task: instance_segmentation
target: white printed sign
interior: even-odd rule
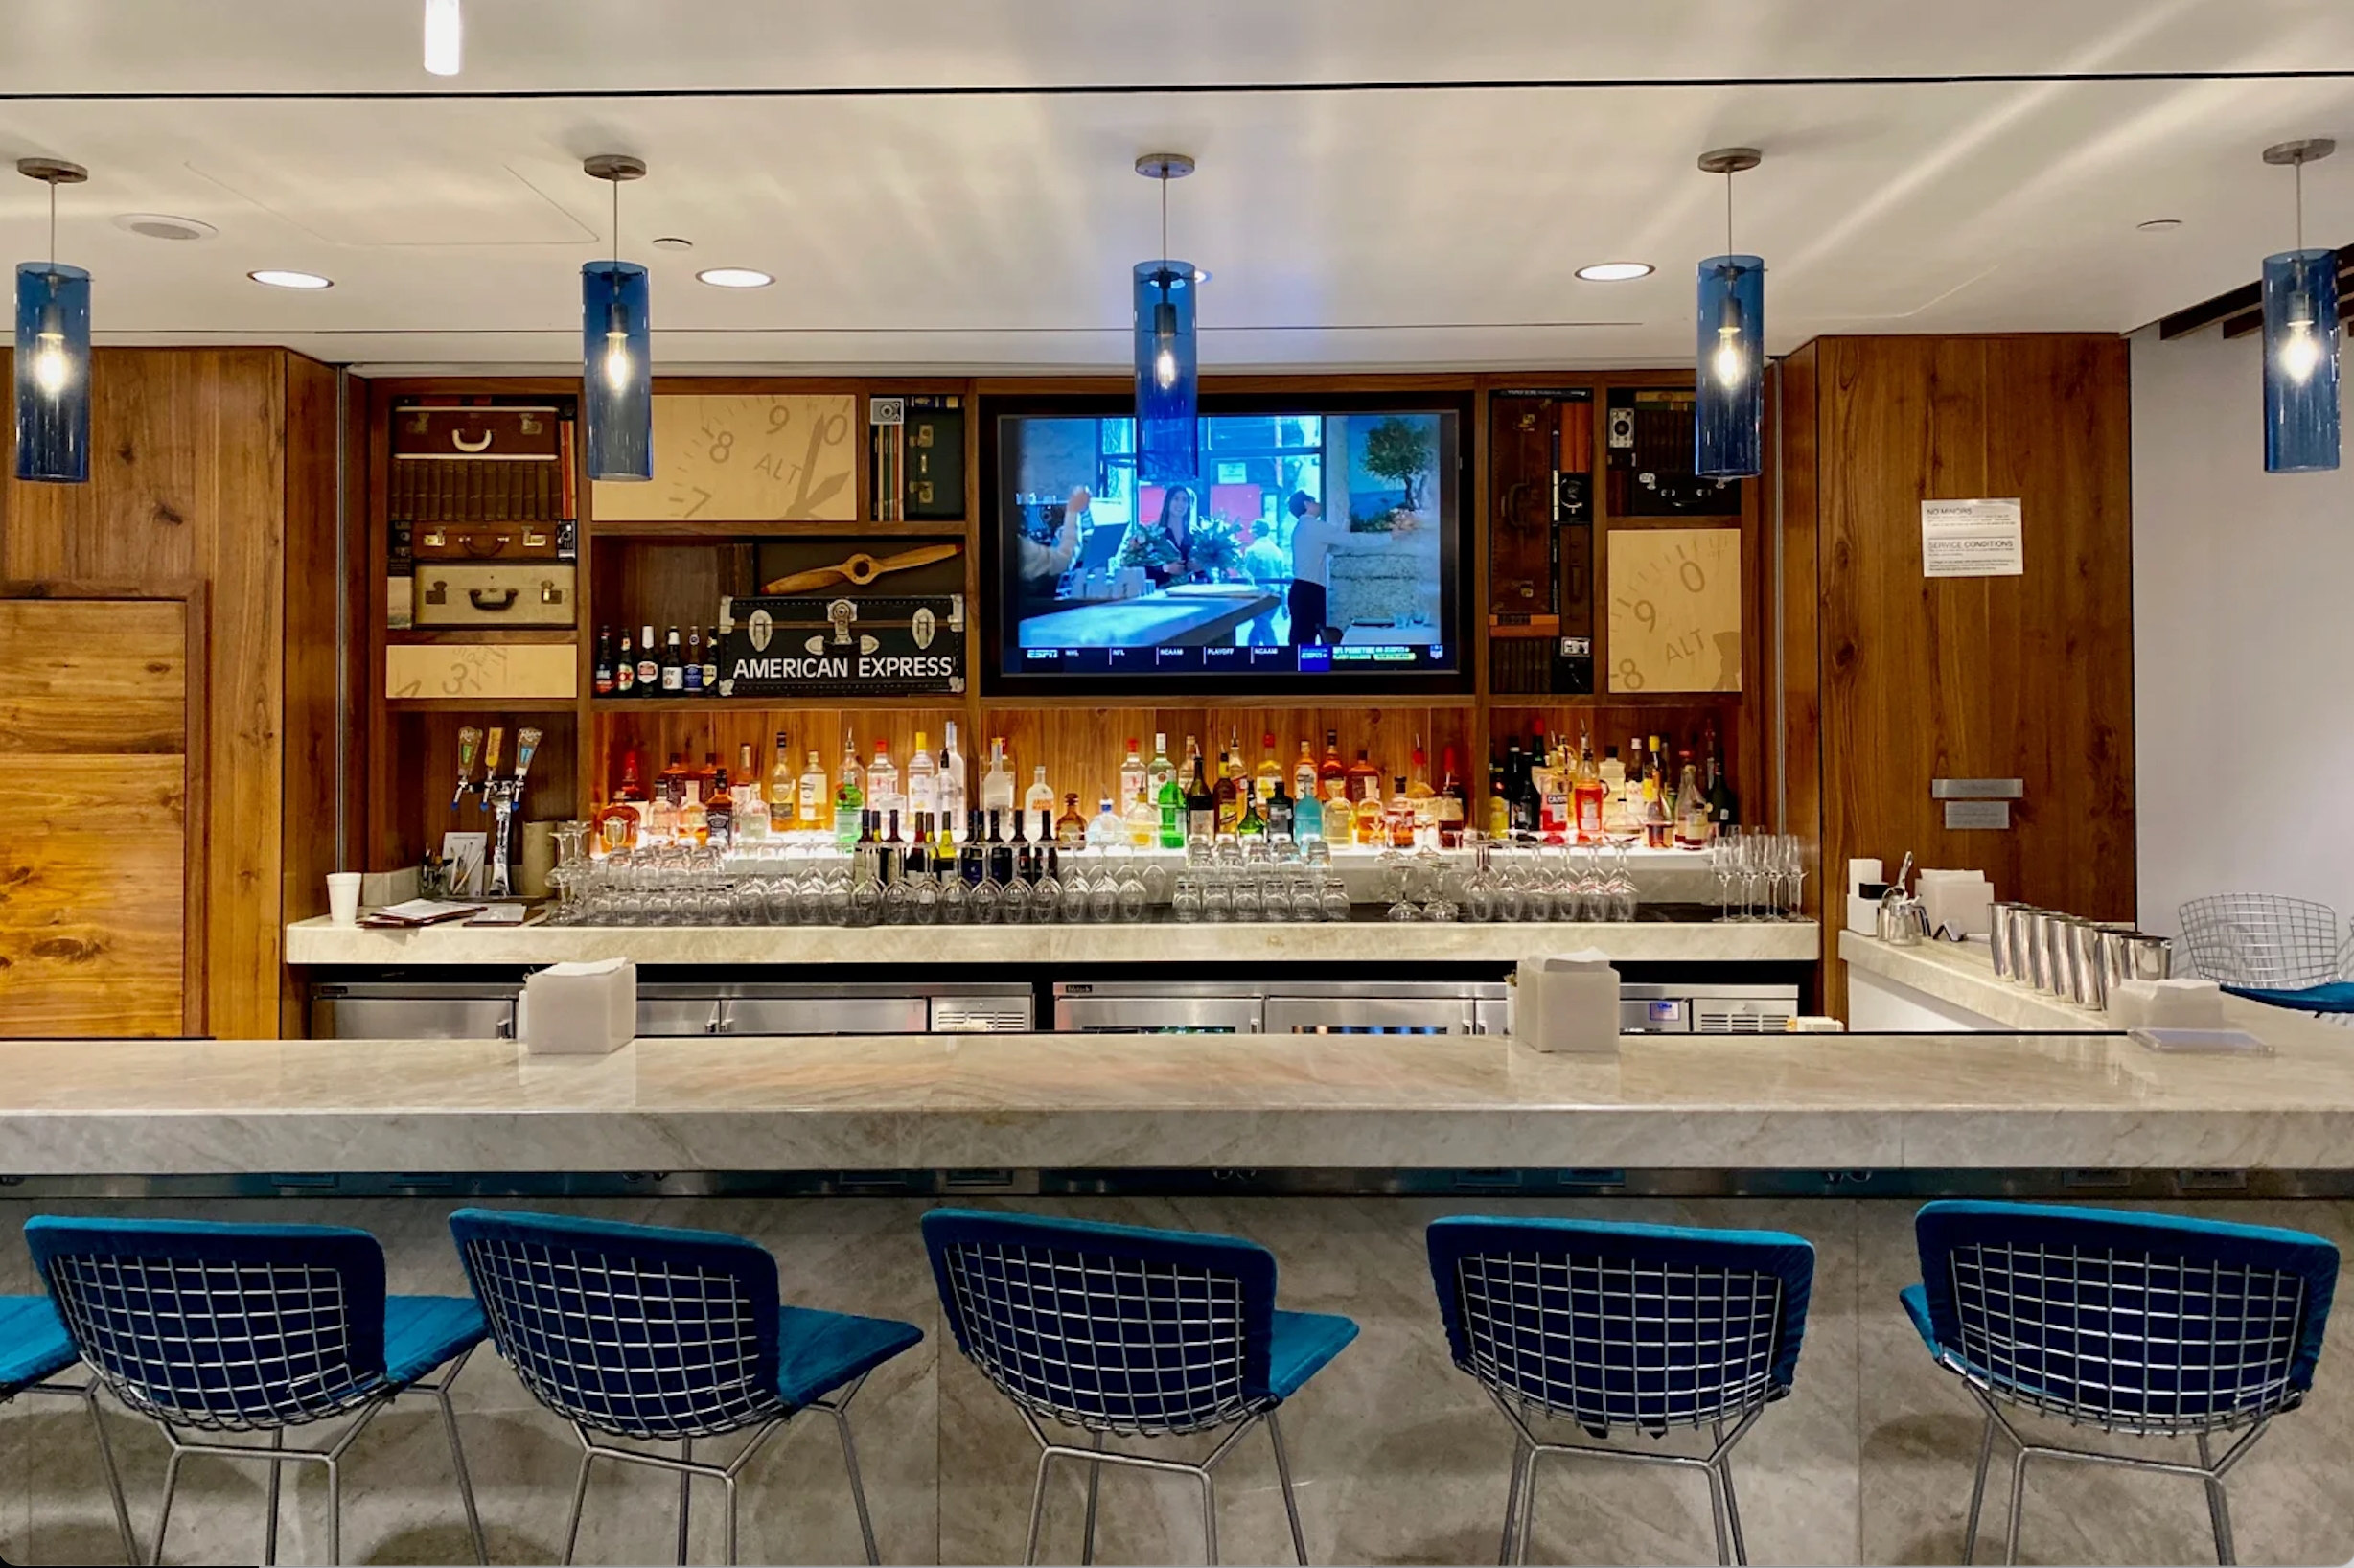
[[[1924,573],[1927,578],[2010,576],[2023,575],[2020,500],[2014,498],[1924,500],[1921,505]]]

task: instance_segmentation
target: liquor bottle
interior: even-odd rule
[[[1574,793],[1576,768],[1564,743],[1549,747],[1540,742],[1535,756],[1535,778],[1539,800],[1539,830],[1545,843],[1559,844],[1575,841],[1577,824]]]
[[[886,814],[886,827],[879,843],[879,879],[886,887],[900,881],[904,877],[907,849],[901,835],[901,813],[894,809]]]
[[[1578,842],[1590,844],[1601,842],[1604,838],[1604,815],[1608,793],[1593,753],[1588,734],[1581,738],[1580,758],[1573,784],[1573,808]]]
[[[1438,793],[1429,780],[1426,754],[1422,747],[1420,735],[1416,734],[1410,756],[1411,773],[1400,784],[1400,795],[1407,800],[1414,826],[1413,841],[1425,844],[1436,843],[1437,831]]]
[[[1158,813],[1158,842],[1162,848],[1180,848],[1184,846],[1186,836],[1186,807],[1185,793],[1173,772],[1153,791]]]
[[[1213,842],[1218,833],[1218,799],[1205,774],[1201,753],[1194,751],[1192,773],[1186,790],[1185,802],[1187,817],[1186,834],[1188,842]]]
[[[905,772],[905,802],[912,822],[915,814],[935,812],[938,806],[938,764],[929,746],[928,732],[919,729],[915,732],[913,746]]]
[[[915,814],[912,839],[902,862],[902,875],[911,879],[928,879],[932,868],[935,814],[929,811],[920,811]]]
[[[678,696],[683,694],[684,667],[680,630],[674,625],[667,629],[659,670],[659,688],[664,696]]]
[[[1627,771],[1616,745],[1606,745],[1604,755],[1598,768],[1598,776],[1604,791],[1602,822],[1604,839],[1624,837],[1627,829],[1626,807]]]
[[[834,796],[833,828],[838,846],[847,849],[854,845],[860,829],[860,819],[866,803],[863,784],[864,771],[859,762],[853,736],[845,731],[843,757],[837,773],[837,785]]]
[[[1221,751],[1214,780],[1211,787],[1213,802],[1213,836],[1222,838],[1235,834],[1241,816],[1239,792],[1230,772],[1231,753]]]
[[[1351,812],[1352,829],[1352,842],[1361,847],[1381,847],[1387,842],[1384,803],[1376,774],[1368,787],[1368,792],[1356,800]],[[1352,792],[1357,786],[1352,778],[1351,784]]]
[[[699,846],[709,842],[708,823],[702,794],[690,786],[688,793],[678,810],[676,835],[681,842]]]
[[[703,688],[705,695],[719,696],[719,633],[717,627],[711,627],[704,638],[703,645]]]
[[[1443,749],[1442,777],[1435,808],[1435,819],[1440,847],[1451,849],[1460,846],[1469,812],[1468,790],[1458,770],[1454,749],[1451,745]]]
[[[804,769],[799,777],[795,802],[793,824],[796,830],[813,832],[826,827],[826,776],[818,751],[813,748],[807,751]]]
[[[739,749],[739,764],[732,795],[734,819],[733,838],[736,842],[762,843],[770,840],[772,828],[772,811],[766,800],[755,765],[751,743],[741,743]]]
[[[1367,749],[1359,747],[1355,762],[1347,770],[1347,797],[1352,802],[1361,802],[1369,798],[1377,801],[1381,798],[1380,772],[1369,760]]]
[[[976,886],[985,878],[987,851],[981,825],[981,813],[975,809],[968,812],[963,838],[957,851],[956,869],[958,878],[968,886]]]
[[[657,777],[658,794],[674,808],[683,805],[688,794],[690,774],[679,751],[671,751],[667,765]]]
[[[1740,819],[1738,797],[1731,786],[1728,773],[1723,765],[1717,734],[1712,726],[1709,735],[1709,779],[1706,792],[1713,824],[1719,830],[1738,823]]]
[[[1300,743],[1300,754],[1293,766],[1291,777],[1291,795],[1296,803],[1317,795],[1319,772],[1309,740],[1304,737]]]
[[[1036,836],[1041,842],[1051,837],[1056,795],[1047,780],[1047,768],[1042,764],[1034,768],[1033,783],[1026,790],[1022,818],[1036,824]]]
[[[1387,845],[1392,848],[1406,849],[1415,847],[1417,842],[1418,820],[1415,803],[1408,796],[1409,780],[1405,775],[1395,775],[1395,790],[1385,806],[1384,819]]]
[[[1326,819],[1324,805],[1313,792],[1297,797],[1292,803],[1293,816],[1292,832],[1296,842],[1304,844],[1311,840],[1322,840],[1326,838]]]
[[[899,771],[889,752],[887,740],[877,740],[873,759],[866,771],[866,806],[880,814],[900,806]]]
[[[951,719],[945,724],[944,742],[938,760],[937,782],[937,819],[941,832],[952,839],[965,829],[968,818],[968,783],[964,757],[958,748],[958,724]]]
[[[1327,749],[1318,771],[1318,793],[1327,803],[1345,802],[1350,798],[1347,787],[1347,769],[1339,753],[1336,729],[1327,729]]]
[[[1236,824],[1235,832],[1239,838],[1264,838],[1266,834],[1266,822],[1258,809],[1257,785],[1254,781],[1246,786],[1242,796],[1243,804]]]
[[[981,786],[979,806],[985,812],[1001,812],[1010,815],[1015,808],[1015,788],[1011,772],[1004,750],[1004,741],[1003,736],[992,738],[990,759]]]
[[[1296,838],[1296,807],[1285,781],[1279,775],[1266,801],[1265,814],[1266,835],[1272,841]]]
[[[630,631],[625,627],[621,635],[618,657],[613,672],[614,680],[613,695],[620,697],[631,697],[636,695],[636,661],[635,649]]]
[[[1177,778],[1177,769],[1168,756],[1165,733],[1155,732],[1155,752],[1145,771],[1145,782],[1151,797],[1156,803],[1161,800],[1165,785]]]
[[[648,796],[642,778],[638,749],[635,744],[625,747],[623,754],[622,774],[613,796],[614,800],[622,802],[644,802]]]
[[[1667,848],[1672,846],[1673,823],[1668,814],[1665,782],[1654,760],[1646,770],[1642,784],[1642,819],[1647,846],[1652,848]]]
[[[1675,848],[1696,850],[1707,848],[1711,835],[1710,808],[1705,795],[1698,786],[1696,766],[1688,760],[1682,764],[1677,794],[1678,805],[1675,822]]]
[[[1662,736],[1655,734],[1650,737],[1650,753],[1649,772],[1654,781],[1663,810],[1672,829],[1675,811],[1674,783],[1668,771],[1669,760]]]
[[[600,626],[597,636],[596,655],[593,669],[593,689],[596,696],[615,695],[617,679],[612,657],[613,651],[610,627]]]
[[[773,831],[782,831],[792,825],[795,817],[797,781],[790,761],[790,745],[788,733],[780,730],[774,737],[773,760],[769,774],[767,794]]]
[[[718,760],[715,752],[706,751],[704,761],[693,772],[692,783],[698,799],[706,802],[710,797],[718,771]]]
[[[636,694],[642,698],[655,698],[660,694],[661,674],[653,624],[642,624],[637,649],[637,662],[635,668]]]
[[[1490,840],[1501,841],[1509,838],[1511,829],[1507,765],[1495,755],[1491,748],[1488,780],[1486,832]]]
[[[702,805],[708,843],[723,850],[732,846],[735,841],[738,817],[727,771],[724,767],[715,771],[710,797]]]
[[[1146,766],[1139,751],[1139,741],[1131,737],[1127,742],[1127,752],[1118,772],[1119,800],[1124,803],[1132,802],[1146,786]]]
[[[1130,798],[1124,812],[1126,842],[1132,848],[1150,848],[1157,842],[1161,820],[1160,811],[1148,796],[1144,776],[1140,772],[1135,793]]]
[[[1507,809],[1507,837],[1516,836],[1535,829],[1534,814],[1529,810],[1529,799],[1523,795],[1527,785],[1525,761],[1519,741],[1509,741],[1503,767],[1503,796]]]
[[[1283,770],[1275,750],[1275,737],[1272,732],[1262,733],[1262,757],[1256,771],[1256,791],[1258,801],[1264,802],[1272,797],[1274,786],[1283,779]]]
[[[681,672],[681,689],[687,695],[702,695],[704,691],[704,671],[702,633],[700,627],[691,627],[688,631]]]
[[[988,880],[1003,888],[1012,880],[1014,868],[1014,848],[1003,837],[1003,818],[1007,814],[1001,810],[992,809],[987,812],[986,863]]]
[[[1126,834],[1125,823],[1116,811],[1111,797],[1100,797],[1098,813],[1088,823],[1085,838],[1089,847],[1107,850],[1117,847],[1124,842]]]
[[[1025,842],[1017,835],[1014,874],[1017,880],[1027,885],[1034,886],[1039,878],[1041,865],[1047,851],[1042,845]]]
[[[1081,846],[1085,842],[1087,824],[1077,808],[1078,796],[1074,791],[1064,795],[1064,810],[1054,821],[1052,839],[1057,847],[1075,848]]]
[[[879,881],[879,842],[876,830],[876,818],[874,812],[862,810],[857,815],[857,831],[849,845],[852,857],[851,883],[853,888],[873,885]]]

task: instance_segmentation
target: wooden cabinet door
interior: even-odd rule
[[[192,1031],[190,1013],[199,1006],[185,936],[190,777],[190,605],[176,600],[0,600],[0,796],[10,806],[0,842],[0,1037],[173,1036]]]

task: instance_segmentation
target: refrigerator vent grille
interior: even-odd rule
[[[1028,1032],[1032,1026],[1030,1008],[1027,999],[1001,1000],[940,1000],[934,1003],[931,1024],[934,1031]]]
[[[1789,1014],[1779,1012],[1723,1011],[1702,1008],[1698,1014],[1697,1032],[1715,1034],[1760,1034],[1784,1032]]]

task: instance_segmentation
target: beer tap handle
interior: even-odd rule
[[[461,802],[471,788],[471,777],[475,758],[483,737],[481,729],[471,726],[462,727],[458,732],[458,781],[451,804],[453,809]]]
[[[495,726],[489,729],[484,753],[484,772],[485,789],[477,809],[489,810],[491,791],[489,786],[496,777],[498,770],[505,734],[504,726]]]
[[[516,766],[514,775],[514,783],[519,793],[525,779],[537,749],[542,738],[542,731],[535,727],[524,727],[518,730]]]

